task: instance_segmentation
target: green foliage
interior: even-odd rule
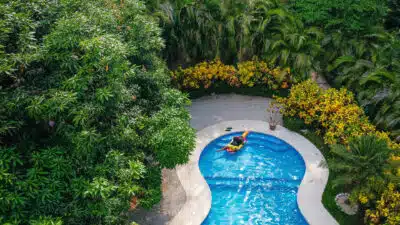
[[[389,0],[388,2],[388,6],[389,10],[388,14],[386,18],[385,25],[388,29],[396,29],[400,28],[400,2],[397,0]]]
[[[185,107],[189,102],[188,97],[168,87],[169,79],[165,66],[158,56],[164,45],[159,28],[153,17],[147,15],[143,3],[137,0],[65,1],[53,1],[37,0],[27,3],[17,0],[1,3],[0,30],[0,116],[0,223],[53,225],[70,224],[126,224],[126,213],[134,197],[139,205],[149,208],[161,199],[161,169],[185,163],[194,145],[194,131],[189,125],[189,115]]]
[[[151,126],[148,139],[151,147],[155,153],[155,157],[162,167],[171,168],[178,164],[183,164],[188,161],[190,153],[189,149],[194,149],[195,145],[193,141],[195,138],[195,132],[187,122],[190,118],[188,112],[183,109],[179,108],[163,107],[160,111],[156,113],[150,122]],[[185,102],[189,100],[186,99]],[[172,95],[168,97],[174,96]]]
[[[39,219],[30,221],[30,224],[33,225],[61,225],[63,224],[61,219],[59,218],[55,219],[48,217],[40,217]]]
[[[382,23],[387,12],[387,1],[371,0],[354,1],[350,0],[320,0],[316,1],[312,0],[291,0],[290,5],[297,14],[308,24],[323,26],[327,29],[342,29],[348,32],[361,32]]]
[[[345,86],[357,94],[357,99],[364,108],[370,118],[376,123],[379,128],[390,130],[395,137],[399,135],[400,126],[398,118],[400,111],[395,106],[398,83],[399,63],[399,35],[395,32],[398,4],[394,1],[385,1],[367,0],[363,1],[337,0],[330,1],[326,0],[313,1],[309,0],[294,0],[289,2],[289,6],[296,15],[307,25],[319,26],[324,29],[325,36],[320,43],[323,49],[314,61],[319,62],[313,69],[323,73],[336,87]],[[388,29],[393,29],[393,34],[384,30],[384,24]],[[319,67],[321,70],[314,69]]]
[[[319,70],[318,64],[316,59],[320,55],[322,50],[321,47],[320,42],[324,34],[316,28],[304,28],[300,21],[290,26],[282,26],[276,29],[279,31],[271,39],[271,44],[265,55],[265,57],[276,63],[293,68],[294,72],[299,75],[303,79],[310,77],[311,73]]]
[[[334,185],[350,185],[358,186],[369,177],[383,175],[384,168],[388,166],[388,162],[391,152],[386,142],[377,138],[376,136],[362,136],[350,141],[348,150],[344,145],[333,145],[331,149],[332,152],[336,157],[329,165],[330,170],[340,173],[341,174],[334,179]]]
[[[294,117],[290,117],[284,116],[283,118],[283,122],[284,126],[290,130],[297,131],[295,132],[300,132],[302,130],[307,128],[308,127],[304,122],[302,119]]]

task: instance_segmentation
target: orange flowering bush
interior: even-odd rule
[[[290,69],[282,69],[278,67],[274,68],[269,67],[267,63],[263,61],[256,60],[242,62],[237,64],[237,68],[231,65],[225,65],[218,59],[208,62],[202,62],[194,66],[185,69],[181,68],[171,73],[172,78],[180,89],[191,89],[208,88],[217,82],[223,82],[232,87],[241,87],[239,86],[252,87],[258,85],[268,86],[270,88],[275,90],[280,88],[287,89],[291,83],[291,76]]]
[[[324,90],[311,80],[307,80],[292,87],[289,97],[283,98],[280,97],[276,98],[277,102],[283,106],[282,113],[289,116],[297,116],[304,120],[306,124],[314,124],[323,132],[323,136],[325,144],[334,144],[339,143],[347,145],[352,138],[369,134],[374,134],[378,137],[387,141],[391,148],[396,149],[400,147],[400,145],[390,140],[388,133],[375,130],[375,126],[370,123],[362,108],[358,106],[354,99],[353,94],[344,88],[339,90],[333,89]]]

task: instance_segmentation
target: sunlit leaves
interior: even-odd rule
[[[107,88],[100,88],[96,90],[96,98],[100,103],[104,103],[108,101],[113,97],[114,97],[114,96],[111,90]]]
[[[0,6],[0,11],[5,13],[0,16],[0,103],[0,133],[0,223],[50,225],[73,224],[126,224],[126,212],[129,208],[129,202],[135,195],[139,205],[149,208],[161,199],[161,170],[163,166],[173,167],[177,164],[186,162],[187,156],[193,148],[194,132],[189,125],[189,115],[185,107],[189,102],[188,97],[168,87],[169,80],[164,63],[158,56],[164,44],[160,36],[161,31],[151,16],[147,15],[143,3],[136,0],[114,1],[78,1],[74,0],[58,1],[35,0],[22,4],[16,0]],[[159,130],[164,130],[156,136],[162,139],[171,132],[176,135],[167,137],[178,153],[170,160],[165,156],[159,162],[150,139]],[[186,134],[186,145],[177,137]],[[180,122],[171,122],[174,118]]]
[[[31,221],[30,220],[30,224],[33,225],[63,225],[61,218],[42,217],[39,218]]]
[[[93,198],[98,198],[107,199],[112,193],[114,191],[118,188],[117,187],[110,184],[110,183],[107,179],[100,177],[95,177],[91,183],[89,185],[88,189],[85,193],[85,197],[86,196]]]
[[[163,127],[154,133],[151,138],[150,142],[153,149],[155,153],[156,158],[160,163],[163,167],[172,168],[178,164],[183,164],[188,161],[191,149],[194,149],[195,145],[194,141],[195,133],[185,121],[181,119],[177,118],[173,118]]]

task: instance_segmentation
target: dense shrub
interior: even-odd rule
[[[164,65],[158,55],[164,46],[160,30],[152,17],[147,15],[143,3],[137,0],[46,1],[42,0],[29,1],[28,5],[23,1],[0,2],[0,10],[6,14],[0,15],[0,29],[5,31],[0,36],[0,121],[0,224],[127,224],[126,212],[138,205],[149,208],[161,199],[161,169],[185,163],[194,145],[194,131],[189,125],[189,115],[185,107],[189,102],[187,96],[168,87],[170,81]]]
[[[225,65],[219,59],[209,62],[203,62],[195,65],[195,66],[184,69],[181,68],[171,73],[173,79],[178,88],[185,90],[190,90],[202,88],[208,89],[219,82],[225,83],[232,87],[245,87],[264,86],[274,90],[281,89],[287,89],[292,82],[290,70],[289,68],[283,69],[276,67],[276,68],[268,66],[266,62],[257,60],[249,61],[245,61],[237,64],[237,68],[231,65]]]
[[[304,120],[306,124],[312,124],[318,128],[323,134],[325,143],[330,144],[340,143],[347,144],[352,138],[369,134],[374,134],[380,138],[385,140],[393,148],[399,148],[399,145],[390,140],[388,133],[379,131],[369,122],[362,109],[357,105],[351,92],[343,88],[338,90],[332,88],[325,91],[312,81],[308,80],[292,87],[289,96],[285,98],[278,97],[277,102],[282,105],[282,114],[289,116],[296,116]]]

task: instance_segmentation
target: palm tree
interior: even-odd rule
[[[166,57],[169,62],[180,61],[187,62],[198,59],[210,59],[214,58],[216,54],[215,51],[218,45],[216,20],[214,18],[210,10],[203,4],[184,4],[180,1],[174,1],[174,4],[168,1],[159,5],[159,10],[155,13],[160,19],[160,23],[164,30],[164,35],[166,42]]]
[[[182,0],[178,1],[166,1],[158,6],[159,8],[154,14],[160,18],[161,27],[163,27],[166,41],[166,56],[169,62],[174,61],[182,61],[183,58],[185,62],[208,59],[219,57],[227,63],[246,60],[250,58],[254,55],[260,55],[267,50],[270,42],[271,33],[277,33],[280,26],[286,23],[293,23],[294,19],[287,10],[281,7],[278,0],[250,0],[238,1],[230,0],[207,4],[199,2],[187,3]]]
[[[245,1],[243,2],[230,0],[228,1],[222,1],[220,5],[221,19],[219,22],[218,30],[219,42],[218,56],[220,56],[228,62],[232,62],[237,60],[242,61],[246,59],[251,56],[253,52],[252,43],[252,33],[251,26],[255,19],[252,14],[251,10],[253,6],[252,1]]]
[[[275,0],[269,1],[258,1],[254,6],[252,13],[256,19],[253,24],[253,44],[255,48],[256,55],[261,55],[268,51],[270,47],[272,34],[277,33],[279,27],[282,27],[283,24],[294,24],[295,20],[291,13],[281,7],[279,2]]]
[[[369,33],[357,38],[355,38],[347,41],[340,31],[334,33],[328,36],[328,40],[324,40],[323,47],[328,49],[324,59],[332,63],[327,68],[328,72],[335,74],[335,80],[339,85],[343,85],[354,90],[362,89],[368,81],[376,81],[376,83],[383,83],[378,80],[392,82],[394,76],[391,74],[391,65],[399,54],[394,46],[398,45],[398,39],[396,36],[386,32],[378,27],[376,28],[371,28]]]
[[[364,101],[363,105],[369,109],[369,113],[372,117],[377,126],[383,129],[391,131],[391,135],[396,138],[396,137],[400,136],[400,75],[397,73],[397,78],[395,82],[390,86],[386,88],[373,92],[373,96]],[[360,96],[365,95],[372,91],[365,90],[360,93]]]
[[[335,81],[339,84],[344,86],[356,92],[358,101],[365,109],[370,118],[373,119],[380,128],[391,130],[395,135],[399,135],[400,125],[400,110],[398,106],[399,100],[400,66],[400,41],[395,34],[383,33],[379,31],[366,35],[360,40],[351,40],[345,50],[340,51],[345,54],[339,57],[328,67],[328,71],[336,73]]]
[[[275,30],[279,31],[270,38],[271,43],[265,57],[273,62],[285,67],[287,66],[292,68],[302,79],[308,78],[313,71],[319,71],[319,65],[317,58],[320,54],[322,49],[321,48],[320,42],[323,36],[322,32],[317,28],[313,27],[305,29],[301,21],[295,21],[294,25],[290,23],[283,24]]]
[[[387,167],[389,167],[388,161],[391,153],[392,152],[385,141],[377,138],[376,136],[363,136],[353,139],[347,148],[343,145],[334,145],[331,147],[331,151],[335,156],[329,164],[329,168],[333,171],[337,172],[338,176],[334,178],[334,186],[341,185],[357,185],[364,181],[371,176],[383,175],[383,170]]]

